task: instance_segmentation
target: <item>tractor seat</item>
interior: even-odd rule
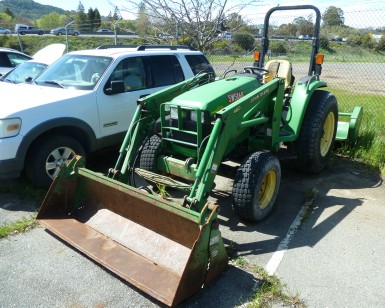
[[[286,60],[271,60],[266,63],[265,68],[265,69],[269,71],[266,75],[263,76],[263,81],[265,84],[277,77],[281,78],[285,78],[285,88],[287,88],[291,86],[292,85],[292,81],[294,81],[294,77],[292,75],[292,66],[290,62]]]

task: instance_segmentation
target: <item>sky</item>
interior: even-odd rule
[[[385,0],[379,0],[320,0],[316,1],[310,0],[260,0],[255,6],[247,9],[247,14],[245,11],[241,12],[252,24],[258,24],[263,23],[263,19],[266,12],[271,8],[277,5],[283,6],[286,5],[298,5],[311,4],[317,6],[320,10],[322,14],[328,6],[335,6],[344,10],[345,25],[356,27],[385,27]],[[124,19],[131,19],[135,18],[133,14],[123,10],[129,7],[128,0],[81,0],[86,13],[90,7],[94,9],[97,8],[102,16],[107,16],[109,12],[113,13],[116,5],[119,8]],[[61,8],[67,10],[76,10],[79,4],[79,0],[65,0],[61,1],[55,0],[33,0],[36,2]],[[243,2],[248,0],[231,0],[228,2]],[[260,23],[255,20],[262,20]]]

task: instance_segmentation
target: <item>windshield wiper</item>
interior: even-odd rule
[[[14,84],[16,84],[16,82],[10,79],[6,78],[5,80],[4,78],[4,81]]]
[[[44,83],[49,84],[55,85],[62,88],[65,88],[63,85],[58,82],[54,81],[44,81]]]

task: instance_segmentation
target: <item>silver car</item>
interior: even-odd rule
[[[59,27],[61,28],[52,29],[50,32],[50,34],[59,35],[66,35],[66,28],[64,27]],[[77,30],[68,28],[67,27],[68,35],[78,36],[81,33]]]
[[[0,34],[10,34],[13,32],[11,30],[4,28],[0,27]]]

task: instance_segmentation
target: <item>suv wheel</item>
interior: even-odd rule
[[[31,148],[26,159],[26,173],[29,180],[36,185],[42,187],[49,187],[52,181],[57,175],[62,167],[66,166],[76,155],[85,156],[85,151],[82,145],[75,139],[71,137],[63,135],[53,135],[55,136],[44,137],[38,140]]]

